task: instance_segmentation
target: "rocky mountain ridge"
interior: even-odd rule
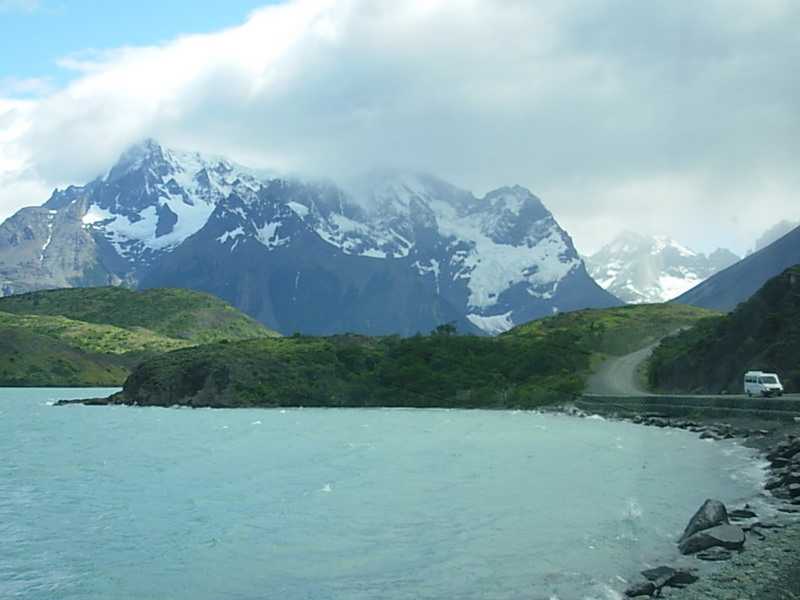
[[[625,302],[634,304],[664,302],[672,299],[692,288],[717,272],[737,262],[740,258],[726,249],[719,249],[707,256],[676,243],[667,233],[650,233],[645,235],[627,231],[618,235],[613,241],[585,259],[589,273],[599,285]]]
[[[325,334],[347,332],[412,335],[452,321],[462,331],[494,335],[526,321],[564,311],[621,304],[590,278],[569,237],[538,198],[520,186],[497,189],[480,198],[428,175],[376,172],[345,187],[325,181],[305,181],[241,167],[225,159],[166,149],[149,140],[128,150],[107,174],[85,185],[55,191],[43,206],[23,209],[0,225],[0,275],[3,295],[47,288],[116,284],[136,289],[168,285],[212,293],[279,332]]]

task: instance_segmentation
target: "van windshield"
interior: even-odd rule
[[[778,379],[774,376],[762,376],[761,379],[761,383],[768,384],[776,384]]]

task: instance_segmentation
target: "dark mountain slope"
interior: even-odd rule
[[[748,370],[778,371],[788,392],[800,390],[800,266],[795,266],[772,278],[748,300],[740,305],[730,315],[704,320],[691,329],[664,340],[655,351],[651,359],[649,373],[650,382],[654,391],[676,393],[742,393],[742,375]]]
[[[800,264],[800,226],[763,249],[746,257],[728,268],[714,275],[702,283],[674,299],[674,302],[713,309],[727,312],[732,310],[741,302],[745,301],[760,288],[770,278],[795,265]]]

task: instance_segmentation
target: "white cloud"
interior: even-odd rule
[[[790,0],[759,3],[706,0],[652,4],[629,0],[590,2],[575,0],[294,0],[255,11],[244,25],[208,35],[184,36],[161,45],[68,56],[60,64],[75,75],[69,86],[23,105],[0,103],[0,183],[3,217],[19,207],[20,193],[9,193],[10,185],[47,187],[84,182],[105,171],[126,146],[148,136],[168,145],[225,154],[243,163],[311,174],[346,176],[378,164],[426,170],[479,193],[500,185],[522,183],[538,194],[572,235],[581,250],[587,253],[623,228],[665,229],[688,246],[705,251],[711,243],[749,245],[761,231],[749,231],[766,214],[764,229],[783,218],[796,219],[797,165],[800,157],[798,95],[800,6]],[[696,225],[710,216],[718,218],[713,233]]]
[[[39,2],[36,0],[0,0],[0,12],[4,12],[14,10],[22,10],[28,12],[32,12],[39,9]]]

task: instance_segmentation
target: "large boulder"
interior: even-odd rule
[[[739,526],[723,523],[723,524],[700,531],[679,542],[678,547],[682,554],[692,554],[713,547],[720,546],[729,550],[741,550],[744,544],[745,536],[744,530]]]
[[[692,536],[698,532],[723,524],[729,523],[726,507],[721,501],[713,499],[707,499],[690,520],[678,541],[679,544]]]

